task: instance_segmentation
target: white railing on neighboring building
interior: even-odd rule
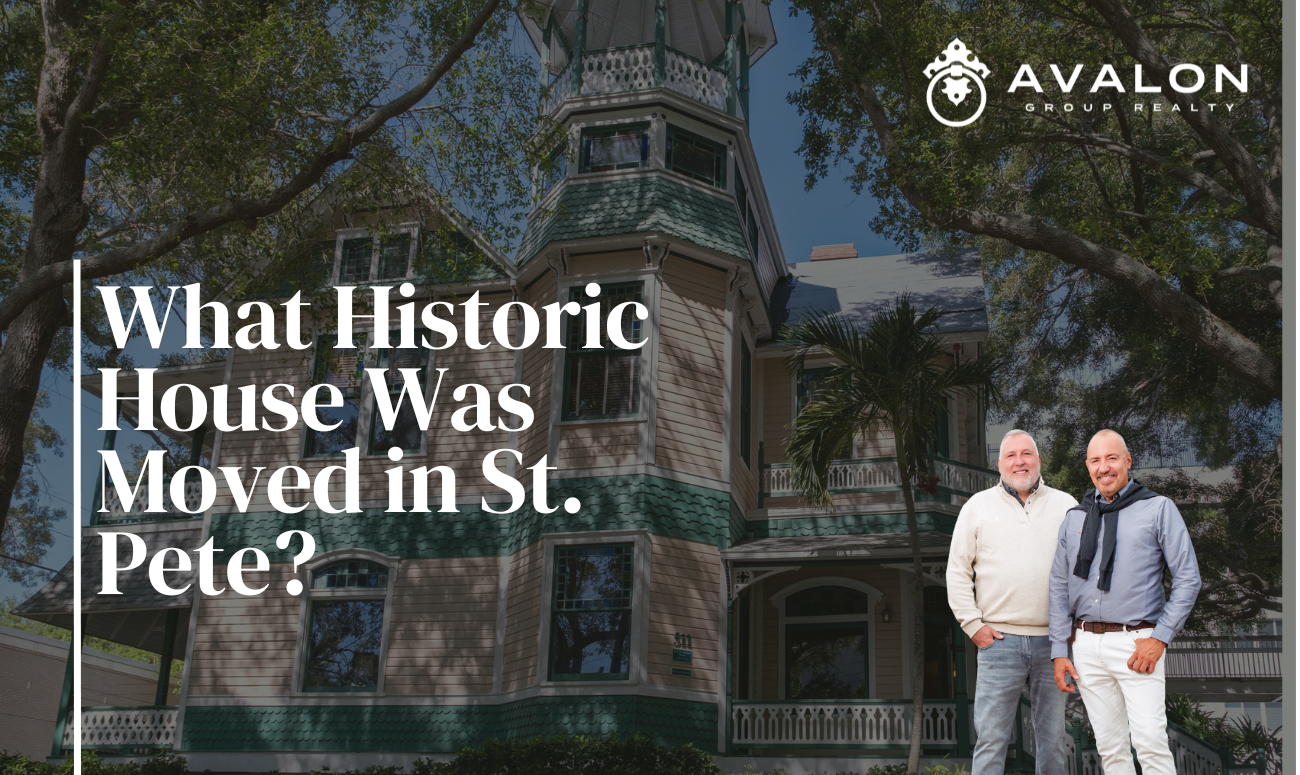
[[[912,718],[911,701],[901,701],[737,702],[732,705],[733,743],[743,746],[780,745],[907,745],[910,741]],[[953,702],[927,702],[924,711],[923,744],[945,746],[957,744],[956,707]]]
[[[162,516],[161,514],[145,512],[148,505],[147,481],[139,487],[130,509],[125,508],[116,489],[104,482],[100,482],[105,488],[104,505],[108,511],[95,513],[95,521],[100,523],[105,522],[131,520]],[[184,490],[185,506],[192,511],[196,510],[201,503],[202,490],[201,481],[196,474],[185,481]],[[168,514],[179,514],[183,513],[173,507],[170,495],[170,480],[164,484],[163,492]]]
[[[1276,636],[1231,635],[1227,636],[1191,636],[1175,638],[1167,650],[1165,661],[1166,679],[1282,681],[1282,640]]]
[[[164,748],[173,746],[178,712],[177,706],[142,706],[138,707],[93,707],[83,708],[81,714],[81,744],[87,748]],[[68,723],[62,743],[65,748],[73,748],[72,725]]]
[[[881,490],[901,487],[901,481],[897,464],[892,458],[833,461],[829,469],[827,485],[830,492]],[[951,461],[936,459],[934,465],[939,485],[959,495],[967,496],[995,485],[998,480],[998,474]],[[789,464],[775,464],[764,468],[762,482],[764,494],[773,498],[798,494],[793,481],[793,472]]]

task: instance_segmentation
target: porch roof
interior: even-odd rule
[[[181,623],[176,636],[177,653],[182,654],[188,632],[187,621],[194,594],[195,571],[168,571],[168,583],[176,589],[188,585],[186,592],[173,596],[164,595],[153,587],[148,578],[148,562],[118,574],[119,595],[101,595],[103,559],[97,528],[86,528],[83,537],[82,572],[82,609],[86,617],[85,634],[161,654],[163,642],[163,615],[167,609],[181,608]],[[67,629],[73,628],[73,565],[70,559],[56,576],[13,610],[16,615]],[[187,552],[200,546],[201,522],[188,520],[154,525],[132,525],[130,530],[142,536],[149,551],[154,552],[163,547],[178,547]],[[119,564],[129,559],[130,547],[119,538]],[[103,531],[122,530],[121,526],[105,525]]]
[[[743,542],[721,552],[722,557],[729,561],[878,559],[905,559],[911,556],[910,536],[904,532],[854,535],[772,537]],[[920,531],[919,540],[922,551],[927,554],[947,553],[951,536],[939,531]]]

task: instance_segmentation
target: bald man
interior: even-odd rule
[[[1095,488],[1087,491],[1080,506],[1070,509],[1061,525],[1050,581],[1050,636],[1056,683],[1062,692],[1078,690],[1086,706],[1106,775],[1136,775],[1129,740],[1145,775],[1175,775],[1175,762],[1168,744],[1165,709],[1164,652],[1190,614],[1201,585],[1196,558],[1185,523],[1172,501],[1149,490],[1128,476],[1132,461],[1124,439],[1112,429],[1098,432],[1088,444],[1086,463]],[[1172,573],[1172,591],[1166,601],[1162,580],[1166,568]]]

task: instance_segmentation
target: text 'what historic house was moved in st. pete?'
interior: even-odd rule
[[[525,431],[534,421],[529,385],[512,382],[493,394],[480,383],[457,381],[447,368],[397,367],[402,359],[390,356],[387,366],[367,366],[354,339],[372,333],[374,350],[418,352],[444,350],[461,341],[471,350],[544,348],[560,351],[580,341],[582,349],[640,350],[650,339],[640,334],[649,310],[637,300],[602,305],[600,285],[590,282],[583,291],[594,303],[550,303],[539,310],[521,301],[507,302],[493,313],[490,332],[481,331],[479,292],[459,302],[397,303],[390,293],[409,299],[416,292],[411,282],[395,287],[375,286],[370,300],[357,299],[354,286],[336,286],[337,316],[335,331],[304,339],[304,314],[311,305],[298,294],[277,306],[261,300],[244,302],[234,312],[243,323],[233,331],[236,348],[301,351],[304,358],[330,359],[346,352],[357,363],[351,381],[371,384],[377,426],[390,433],[405,421],[427,435],[446,382],[457,407],[450,417],[451,432]],[[158,425],[187,434],[209,423],[223,433],[262,431],[286,433],[305,427],[312,433],[329,434],[344,423],[329,412],[344,405],[343,387],[327,380],[296,395],[294,386],[282,383],[240,386],[237,400],[225,384],[204,388],[181,381],[155,395],[154,368],[134,369],[137,395],[123,395],[119,387],[123,369],[101,367],[103,431],[118,431],[121,400],[139,402],[138,430],[155,431]],[[266,466],[217,466],[240,513],[247,512],[260,486],[270,506],[287,515],[306,511],[310,501],[287,494],[302,492],[321,513],[360,513],[360,446],[338,450],[343,464],[324,467],[313,478],[304,468],[290,464],[266,473]],[[149,287],[133,287],[134,308],[125,316],[119,287],[99,287],[116,347],[125,349],[138,317],[151,346],[157,350],[174,309],[183,306],[186,349],[230,348],[232,313],[221,301],[202,301],[196,284],[170,290],[160,317]],[[171,508],[190,515],[210,509],[217,496],[216,473],[193,463],[176,471],[164,493],[164,450],[149,451],[133,484],[116,449],[101,450],[100,509],[111,487],[126,508],[143,498],[146,513],[163,514]],[[118,594],[117,575],[148,563],[149,583],[163,595],[182,595],[191,586],[171,587],[167,573],[189,573],[194,567],[187,552],[171,546],[152,554],[142,537],[129,533],[101,532],[102,595]],[[446,465],[422,466],[408,470],[400,465],[385,470],[389,513],[428,512],[433,475],[437,474],[437,500],[440,512],[457,512],[456,471]],[[528,501],[527,488],[514,474],[526,462],[516,449],[492,449],[482,460],[482,477],[501,492],[501,501],[482,497],[481,509],[493,514],[514,513]],[[269,587],[251,585],[245,574],[269,571],[269,559],[262,550],[251,547],[232,551],[225,570],[229,588],[239,595],[259,595]],[[199,588],[205,596],[225,593],[214,580],[215,549],[212,539],[196,550]],[[547,494],[548,456],[531,464],[532,509],[542,514],[556,511]],[[287,530],[275,540],[281,550],[299,541],[295,567],[311,558],[316,542],[306,530]],[[186,497],[186,482],[192,478],[200,482],[197,503]],[[343,504],[330,495],[335,476],[343,478]],[[211,342],[201,339],[203,314],[211,314]],[[578,498],[568,497],[561,506],[572,515],[583,507]],[[381,451],[396,464],[404,457],[399,445]],[[301,594],[302,584],[294,579],[285,588],[290,595]],[[119,556],[121,537],[129,540],[129,558]],[[353,311],[369,300],[368,313]]]

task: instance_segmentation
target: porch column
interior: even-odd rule
[[[731,0],[725,0],[725,23],[726,45],[723,63],[723,68],[726,74],[726,112],[730,115],[735,115],[736,96],[735,91],[735,69],[737,41],[736,36],[736,3]]]
[[[101,463],[96,483],[96,490],[97,496],[96,505],[92,510],[89,525],[97,525],[100,519],[99,510],[104,507],[105,501],[102,477],[103,477],[103,467]],[[100,450],[109,451],[114,449],[117,432],[116,427],[105,431]]]
[[[655,38],[654,61],[654,86],[663,87],[666,81],[666,0],[657,0],[655,7]]]
[[[76,651],[73,643],[70,639],[65,669],[65,673],[56,720],[54,735],[51,752],[51,757],[62,757],[63,746],[62,742],[66,731],[71,712],[72,712],[74,672],[74,660]],[[83,621],[82,632],[85,628],[85,617],[83,614]]]
[[[170,685],[170,675],[174,652],[174,645],[180,610],[175,607],[167,611],[165,623],[163,648],[161,654],[155,699],[155,706],[163,706],[168,704],[168,700]]]
[[[571,81],[570,95],[574,97],[580,96],[582,92],[583,66],[582,62],[586,39],[586,32],[588,0],[577,0],[573,48],[571,56]]]
[[[550,64],[551,42],[551,23],[549,18],[542,31],[543,49],[540,56],[539,69],[539,78],[540,84],[543,89],[547,88],[550,84]]]
[[[748,36],[742,27],[739,43],[740,102],[744,115],[744,120],[748,125],[750,108],[749,101],[749,65]],[[741,9],[743,14],[743,5]]]
[[[967,687],[967,671],[965,641],[965,634],[955,619],[952,623],[953,637],[953,653],[955,672],[955,690],[954,694],[955,704],[957,747],[956,757],[966,757],[971,755],[970,740],[970,712]]]

